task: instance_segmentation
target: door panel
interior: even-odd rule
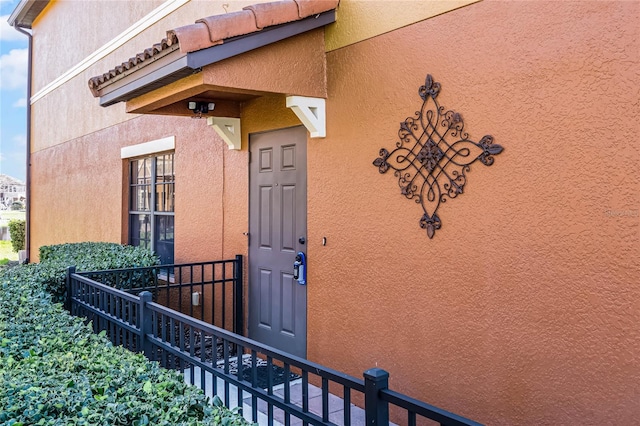
[[[281,249],[284,251],[291,252],[296,250],[298,236],[296,230],[296,189],[295,185],[282,185],[281,192],[281,229],[282,241]]]
[[[281,314],[282,332],[291,335],[295,335],[295,307],[296,299],[295,295],[296,289],[299,285],[296,280],[293,279],[293,275],[288,273],[283,273],[281,281],[282,288],[281,289],[281,296],[282,298],[281,303],[282,309]]]
[[[263,269],[260,269],[260,276],[259,288],[260,292],[260,304],[259,309],[260,317],[260,321],[259,325],[262,327],[271,328],[272,318],[272,310],[271,312],[272,302],[271,298],[272,292],[272,271]]]
[[[297,251],[306,251],[306,246],[299,242],[301,237],[306,237],[306,130],[303,126],[275,131],[250,135],[251,162],[250,166],[249,263],[249,336],[254,339],[302,357],[306,357],[306,287],[293,279],[293,265]]]
[[[269,186],[262,186],[259,188],[260,192],[260,198],[258,215],[260,243],[260,247],[264,249],[271,249],[273,245],[272,242],[272,232],[273,230],[271,225],[273,221],[273,187]]]

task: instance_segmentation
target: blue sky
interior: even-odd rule
[[[26,174],[25,160],[26,142],[26,107],[27,57],[28,43],[27,38],[8,25],[7,19],[20,0],[0,0],[0,173],[9,175],[24,181]]]

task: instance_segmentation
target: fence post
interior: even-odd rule
[[[234,333],[244,336],[244,328],[243,321],[244,317],[243,289],[243,255],[236,255],[234,266],[234,275],[235,279],[234,286],[234,302],[235,318]]]
[[[152,301],[152,293],[148,291],[139,292],[140,304],[140,321],[139,325],[140,331],[139,350],[149,359],[151,359],[152,349],[151,342],[148,340],[147,335],[152,333],[152,321],[151,312],[147,306],[147,303]]]
[[[367,426],[389,426],[389,410],[388,403],[379,398],[379,391],[388,388],[388,383],[389,373],[382,369],[378,368],[373,368],[364,372],[365,386],[365,414]]]
[[[76,273],[76,266],[69,266],[66,270],[66,292],[65,303],[65,307],[71,314],[72,302],[72,288],[71,275]]]

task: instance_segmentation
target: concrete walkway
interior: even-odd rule
[[[237,387],[229,384],[229,401],[225,405],[231,408],[242,407],[242,413],[244,418],[252,423],[251,397],[247,392],[243,392],[242,406],[238,402],[238,396]],[[201,376],[201,371],[200,367],[193,367],[193,385],[201,388],[205,393],[205,395],[213,399],[214,395],[213,388],[213,375],[205,371],[205,385],[202,389]],[[216,395],[225,403],[225,383],[221,378],[216,378]],[[259,426],[268,425],[266,410],[263,412],[258,411],[258,422]],[[191,384],[191,370],[185,370],[183,373],[185,377],[185,382]],[[274,421],[273,426],[281,426],[284,424]],[[249,404],[245,402],[248,398]]]
[[[333,394],[329,394],[329,422],[339,426],[344,426],[344,404],[343,399]],[[322,418],[322,389],[309,383],[308,387],[309,395],[309,411]],[[302,378],[289,382],[290,392],[290,400],[292,404],[302,407]],[[242,391],[242,413],[245,419],[252,422],[252,400],[250,392]],[[365,413],[363,409],[351,404],[351,425],[365,425]],[[265,401],[258,399],[258,422],[259,426],[268,425],[268,406]],[[211,373],[205,372],[204,391],[207,396],[213,399],[213,377]],[[232,408],[239,407],[237,387],[229,384],[229,401],[228,406]],[[285,416],[283,410],[273,407],[273,426],[282,426],[285,422]],[[224,380],[216,378],[216,394],[224,403]],[[195,386],[201,387],[201,371],[199,367],[193,367],[193,381]],[[284,399],[284,383],[273,387],[274,394]],[[290,423],[293,426],[303,425],[302,420],[291,416]],[[187,383],[191,383],[191,370],[185,370],[183,374]]]

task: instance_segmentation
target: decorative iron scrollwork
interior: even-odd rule
[[[434,82],[431,75],[427,75],[425,84],[419,88],[418,92],[423,101],[422,109],[416,112],[414,117],[409,117],[401,123],[398,133],[400,139],[396,144],[396,148],[390,152],[384,148],[380,150],[379,157],[372,161],[382,175],[391,168],[398,180],[402,195],[409,199],[413,199],[422,206],[423,214],[419,222],[420,227],[426,231],[429,238],[433,238],[435,231],[441,228],[441,220],[438,215],[438,208],[449,198],[455,198],[463,192],[471,164],[478,160],[487,167],[494,163],[494,156],[502,152],[504,147],[493,143],[493,136],[485,135],[479,142],[471,141],[464,129],[464,123],[461,115],[438,104],[437,99],[441,87],[440,83]]]

